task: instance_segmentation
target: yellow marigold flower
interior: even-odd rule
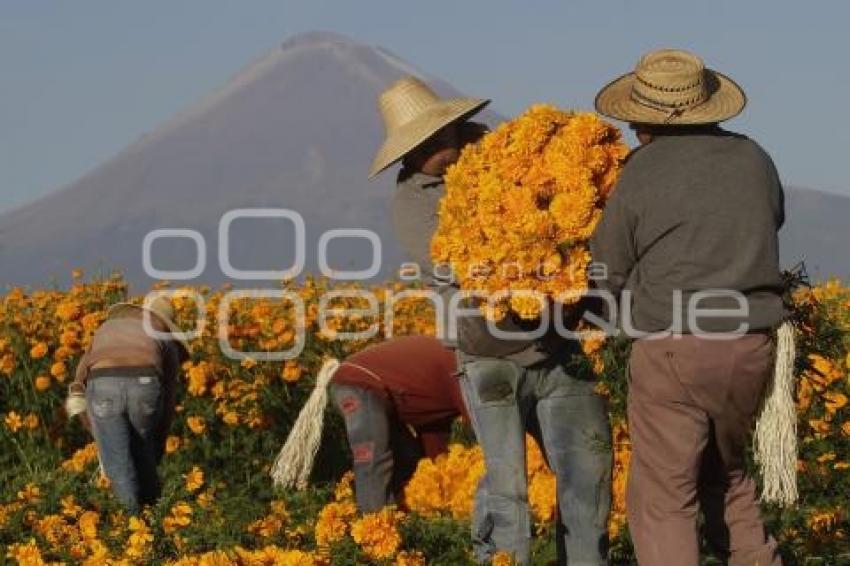
[[[275,536],[283,530],[284,526],[284,520],[280,517],[273,515],[268,516],[257,520],[249,524],[247,528],[248,532],[262,538],[270,538]]]
[[[87,313],[81,320],[83,328],[86,333],[92,333],[100,324],[105,317],[105,313]]]
[[[335,501],[353,501],[354,497],[353,486],[353,481],[354,479],[353,472],[349,470],[341,477],[335,488],[334,497]]]
[[[449,446],[449,454],[442,454],[434,460],[421,459],[414,475],[405,487],[405,502],[410,509],[425,517],[446,513],[457,519],[467,519],[471,514],[474,495],[478,482],[484,473],[484,462],[482,450],[477,446],[469,448],[456,444]]]
[[[356,506],[350,502],[333,502],[325,505],[319,513],[315,525],[315,533],[316,543],[320,546],[326,546],[341,540],[347,535],[349,528],[349,522],[356,514]]]
[[[833,461],[837,458],[834,452],[830,452],[822,455],[815,460],[819,463],[823,463]]]
[[[50,373],[57,381],[62,382],[66,378],[67,370],[65,364],[61,362],[56,362],[51,366]]]
[[[88,444],[84,447],[75,451],[73,455],[62,463],[62,468],[65,470],[80,473],[91,463],[97,459],[97,445],[93,442]]]
[[[194,492],[200,489],[204,483],[204,475],[203,470],[196,466],[194,466],[185,476],[185,486],[188,492]]]
[[[226,411],[222,417],[222,421],[226,424],[230,426],[236,426],[239,422],[239,418],[236,412],[232,411]]]
[[[46,565],[47,563],[43,558],[34,538],[32,538],[26,543],[17,543],[10,545],[7,552],[7,556],[22,565],[33,566]]]
[[[846,462],[835,462],[833,465],[833,469],[836,470],[843,470],[850,469],[850,463]]]
[[[199,506],[203,509],[208,509],[212,504],[214,500],[214,496],[211,490],[206,490],[198,495],[196,500]]]
[[[838,410],[847,405],[848,401],[847,396],[842,393],[835,391],[828,391],[823,395],[825,400],[825,407],[829,415],[833,414]]]
[[[90,542],[97,539],[98,531],[97,529],[100,518],[97,512],[91,511],[85,511],[80,516],[77,522],[78,529],[84,540]]]
[[[187,388],[190,395],[197,396],[201,396],[205,394],[208,386],[209,370],[208,363],[202,362],[197,365],[191,365],[188,369],[186,373],[188,381]]]
[[[817,437],[821,437],[829,432],[830,428],[830,424],[822,419],[813,419],[808,422],[809,426],[813,429]]]
[[[494,554],[492,558],[491,565],[494,566],[512,566],[516,563],[510,553],[503,551],[499,551]]]
[[[181,442],[180,437],[174,435],[170,435],[166,438],[165,449],[166,454],[171,454],[175,452],[180,448]]]
[[[34,525],[34,530],[52,546],[58,546],[63,537],[63,533],[67,528],[67,524],[61,516],[57,515],[46,515],[46,516],[36,519]]]
[[[51,384],[51,378],[45,375],[40,375],[35,378],[34,383],[36,390],[41,391],[45,391],[50,388]]]
[[[130,517],[128,527],[130,531],[130,535],[127,542],[127,546],[125,553],[128,558],[135,559],[141,559],[147,552],[150,545],[153,541],[154,537],[144,520],[136,517]]]
[[[200,435],[204,433],[206,429],[206,425],[205,421],[203,417],[195,416],[191,416],[187,418],[187,425],[190,430],[196,435]]]
[[[426,566],[426,561],[424,555],[418,551],[402,551],[396,556],[395,565],[398,566]]]
[[[95,482],[95,484],[99,489],[106,490],[110,489],[111,483],[110,479],[106,475],[102,473],[98,477]]]
[[[7,375],[11,375],[14,370],[15,366],[15,358],[14,354],[9,353],[0,357],[0,373]]]
[[[67,322],[78,318],[82,312],[80,304],[74,300],[70,300],[59,304],[56,308],[56,314],[59,319]]]
[[[831,530],[836,526],[841,519],[841,513],[840,509],[833,509],[835,510],[814,511],[810,514],[807,520],[807,525],[811,531],[818,535],[822,535]]]
[[[33,413],[28,413],[24,418],[24,427],[31,431],[36,429],[39,425],[40,421],[38,416]]]
[[[192,516],[193,512],[191,506],[184,502],[179,502],[173,505],[168,516],[163,519],[163,530],[167,533],[171,533],[179,529],[189,526],[192,522]]]
[[[529,481],[528,496],[529,502],[533,515],[537,522],[544,523],[549,523],[555,518],[556,498],[556,479],[553,473],[546,470],[533,475]]]
[[[282,372],[282,377],[284,381],[292,383],[298,381],[302,373],[302,370],[300,366],[297,362],[290,360],[285,362],[283,371]]]
[[[400,547],[402,540],[397,528],[397,524],[401,516],[394,508],[388,507],[376,513],[366,514],[351,525],[351,534],[354,541],[358,543],[366,555],[375,560],[384,560],[392,558]]]
[[[31,348],[30,353],[30,357],[34,360],[40,359],[46,355],[48,351],[48,346],[44,342],[40,342]]]
[[[843,435],[849,437],[850,437],[850,421],[847,421],[842,424],[841,429]]]
[[[19,430],[24,427],[24,421],[18,413],[14,411],[10,411],[4,418],[4,423],[7,428],[13,433],[15,433]]]
[[[61,333],[59,341],[61,346],[68,348],[76,346],[79,342],[79,338],[76,331],[72,330],[66,330]]]

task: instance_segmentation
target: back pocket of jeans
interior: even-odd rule
[[[91,404],[91,409],[96,418],[107,418],[117,414],[116,403],[112,398],[100,398],[92,400]]]

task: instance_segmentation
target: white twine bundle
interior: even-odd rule
[[[790,506],[798,500],[797,477],[797,417],[794,399],[794,366],[796,354],[793,325],[785,321],[777,330],[775,352],[775,363],[773,377],[767,388],[756,424],[754,436],[755,458],[760,467],[763,483],[761,499],[766,502],[776,503],[783,506]]]
[[[298,416],[283,447],[275,460],[271,472],[271,476],[275,485],[290,489],[294,484],[299,490],[306,487],[321,440],[325,410],[328,400],[327,388],[340,363],[335,359],[329,359],[323,365],[317,377],[314,389]]]
[[[86,412],[87,408],[85,395],[79,394],[74,394],[72,393],[66,398],[65,407],[66,412],[69,418],[72,418]]]

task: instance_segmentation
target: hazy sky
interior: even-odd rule
[[[567,107],[589,108],[597,89],[620,73],[630,70],[642,52],[656,47],[685,47],[702,55],[708,64],[734,77],[747,91],[751,105],[729,126],[754,136],[773,154],[785,182],[850,194],[850,175],[843,169],[850,149],[850,30],[850,1],[718,0],[691,2],[684,0],[513,0],[432,0],[428,2],[324,0],[0,0],[0,210],[25,202],[71,182],[228,79],[231,75],[293,34],[318,29],[337,31],[367,43],[384,46],[422,69],[442,77],[468,93],[494,98],[494,109],[510,116],[533,102],[548,101]]]

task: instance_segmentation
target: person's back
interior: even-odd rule
[[[740,305],[727,291],[742,293],[747,299],[749,316],[706,317],[698,320],[699,330],[712,332],[733,331],[744,321],[751,330],[772,328],[784,315],[776,233],[783,221],[783,201],[782,188],[771,160],[757,144],[746,137],[718,129],[710,129],[693,133],[685,132],[656,136],[652,142],[634,153],[625,168],[612,201],[613,207],[634,223],[634,249],[639,258],[625,285],[634,295],[633,325],[640,331],[653,332],[668,329],[679,314],[685,331],[696,331],[688,325],[688,305],[695,292],[722,290],[726,297],[712,297],[699,301],[698,308],[735,309]]]
[[[334,383],[365,387],[375,390],[391,401],[400,418],[404,423],[414,426],[430,426],[452,421],[465,411],[456,374],[456,358],[452,352],[444,348],[438,340],[425,336],[407,336],[373,345],[346,358],[334,375]]]
[[[176,384],[180,364],[188,353],[186,345],[168,335],[179,330],[173,322],[173,308],[167,299],[159,298],[142,308],[135,305],[117,304],[110,309],[107,319],[94,334],[91,345],[79,361],[74,381],[69,387],[69,399],[85,397],[84,411],[97,445],[101,463],[116,495],[131,514],[138,514],[144,504],[153,504],[158,497],[160,488],[156,469],[163,452],[165,438],[174,412]],[[150,331],[159,332],[160,336],[152,335]],[[65,407],[75,407],[74,402]]]
[[[629,157],[591,241],[593,261],[607,268],[607,277],[598,278],[597,286],[616,295],[627,289],[634,293],[621,304],[634,310],[623,322],[625,329],[655,333],[633,341],[628,366],[628,421],[633,448],[627,493],[628,522],[637,560],[647,566],[700,565],[699,511],[704,512],[704,536],[724,563],[780,565],[776,541],[766,534],[759,510],[755,484],[747,474],[746,463],[751,426],[772,377],[774,345],[771,332],[784,318],[776,234],[784,219],[782,189],[773,163],[758,145],[744,137],[721,130],[717,125],[742,111],[747,97],[731,79],[707,68],[698,56],[681,50],[659,50],[643,55],[634,71],[617,78],[600,91],[594,104],[600,113],[629,123],[643,146]],[[787,429],[774,432],[779,437],[794,435]],[[711,292],[716,299],[696,301]]]

